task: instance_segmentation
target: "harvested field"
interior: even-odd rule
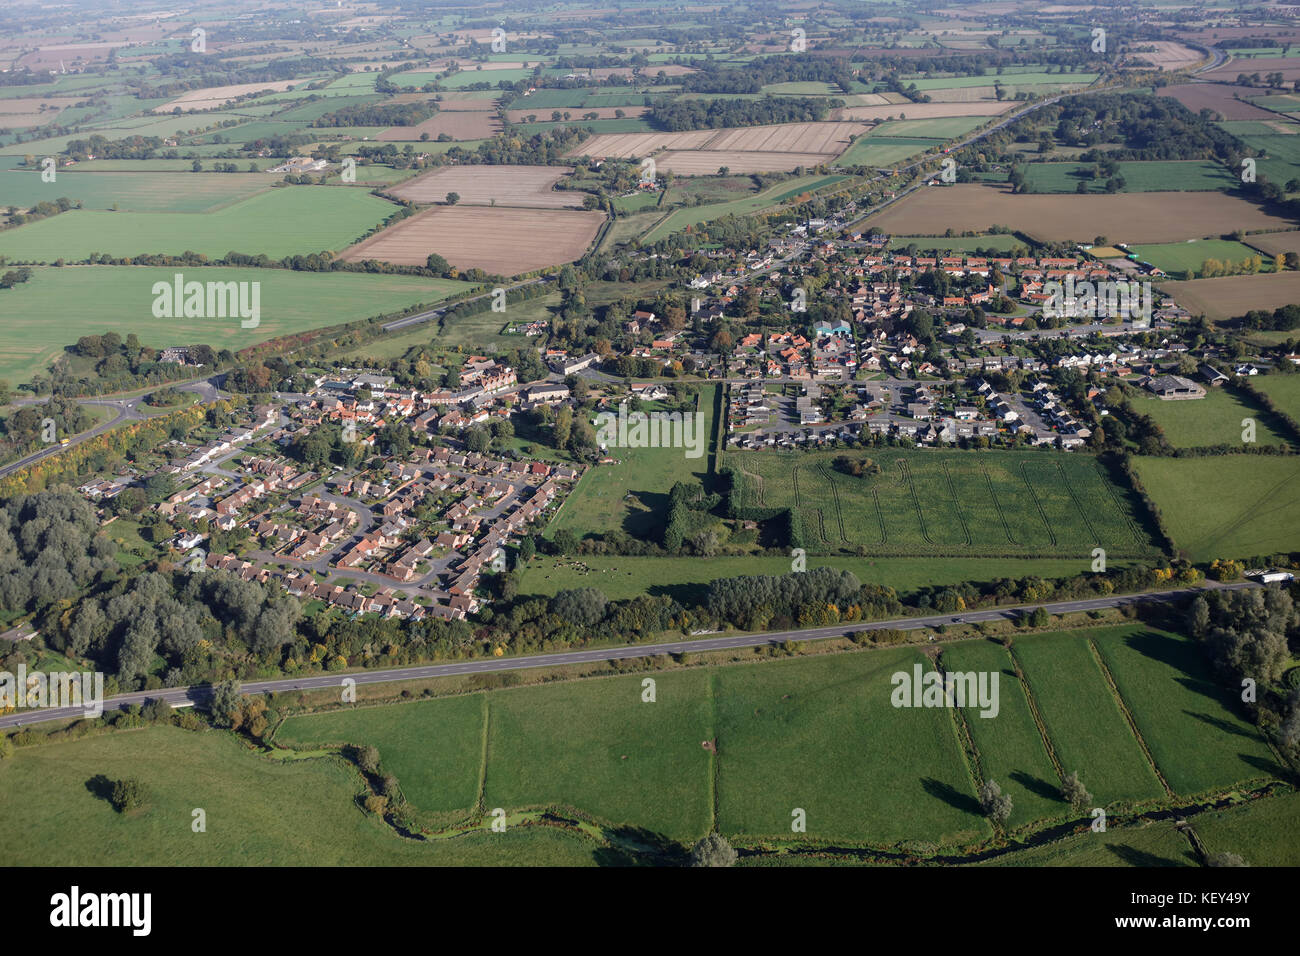
[[[1165,283],[1160,287],[1176,298],[1179,304],[1193,313],[1202,313],[1214,320],[1222,320],[1242,315],[1249,310],[1272,310],[1284,305],[1300,302],[1300,272],[1289,272],[1235,276]]]
[[[406,219],[344,252],[343,261],[374,259],[402,265],[424,265],[430,252],[436,252],[461,269],[480,268],[491,274],[513,275],[576,260],[584,254],[605,218],[603,213],[592,211],[438,206]]]
[[[1243,200],[1212,191],[1173,197],[1167,193],[1096,195],[1056,195],[1012,194],[1006,186],[961,184],[940,188],[922,189],[868,221],[889,233],[943,235],[947,229],[977,231],[1003,224],[1041,241],[1090,241],[1100,234],[1113,241],[1158,243],[1220,235],[1238,229],[1250,231],[1285,228],[1294,223]]]
[[[805,153],[745,151],[699,150],[695,151],[670,151],[656,157],[657,169],[685,176],[705,176],[717,174],[720,168],[727,167],[731,174],[745,174],[776,171],[789,171],[801,166],[812,167],[827,162],[830,157],[822,153]]]
[[[1246,244],[1270,256],[1280,253],[1293,252],[1300,253],[1300,231],[1287,231],[1247,237]]]
[[[1187,68],[1205,59],[1205,55],[1193,48],[1170,41],[1158,41],[1142,40],[1137,43],[1143,47],[1156,47],[1155,51],[1134,54],[1136,58],[1164,71],[1173,71]]]
[[[493,201],[499,206],[541,208],[546,209],[581,208],[585,193],[574,191],[557,191],[554,184],[573,171],[571,167],[507,165],[498,166],[470,165],[438,168],[406,182],[388,191],[397,198],[418,203],[442,203],[450,192],[459,193],[461,203],[469,205],[492,205]]]
[[[1228,120],[1264,120],[1275,119],[1276,115],[1245,100],[1260,96],[1262,92],[1255,88],[1212,83],[1193,83],[1166,87],[1156,91],[1159,96],[1171,96],[1195,113],[1208,108]]]
[[[1252,74],[1258,73],[1262,75],[1274,72],[1280,72],[1285,83],[1289,85],[1300,76],[1300,59],[1283,57],[1260,57],[1256,58],[1231,60],[1213,70],[1205,72],[1204,76],[1213,80],[1228,82],[1234,82],[1240,73]]]
[[[431,140],[436,140],[439,135],[445,134],[456,140],[472,140],[489,138],[502,131],[502,125],[495,112],[483,110],[465,111],[440,112],[415,126],[397,126],[386,129],[376,137],[380,141],[419,141],[424,133]]]
[[[932,103],[972,102],[983,101],[997,102],[994,86],[983,86],[943,88],[927,91]],[[910,107],[924,105],[907,102],[899,105],[903,106],[906,111],[910,112]]]
[[[586,155],[597,159],[618,158],[626,159],[643,157],[664,149],[679,150],[702,149],[720,131],[714,130],[693,131],[666,133],[655,132],[651,133],[607,134],[594,137],[572,150],[570,155]]]
[[[220,107],[232,99],[244,95],[266,91],[281,92],[307,82],[306,80],[291,80],[285,81],[229,85],[192,90],[169,102],[154,108],[152,112],[157,114],[170,113],[178,107],[183,111],[208,110]]]
[[[1010,109],[1016,103],[1006,101],[996,102],[933,103],[898,105],[846,107],[832,111],[831,119],[853,121],[879,121],[904,117],[908,120],[950,117],[998,115]]]
[[[14,129],[45,125],[56,120],[60,113],[80,100],[74,97],[54,97],[50,98],[30,97],[0,98],[0,129]]]

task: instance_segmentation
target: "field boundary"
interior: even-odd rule
[[[1162,773],[1138,727],[1135,720],[1093,638],[1088,637],[1084,641],[1110,690],[1131,732],[1157,779],[1168,797],[1173,798],[1176,794]]]

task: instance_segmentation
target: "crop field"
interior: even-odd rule
[[[1300,374],[1272,374],[1252,377],[1249,381],[1258,389],[1268,395],[1276,405],[1297,421],[1300,421]]]
[[[1166,526],[1177,548],[1196,561],[1210,561],[1217,558],[1247,557],[1300,550],[1300,459],[1291,457],[1229,455],[1198,458],[1135,457],[1134,467],[1153,502],[1161,509]]]
[[[542,88],[526,96],[517,97],[507,105],[509,109],[533,112],[572,109],[646,107],[647,94],[634,91],[615,92],[593,88],[559,89]]]
[[[60,172],[55,183],[42,182],[40,169],[28,170],[10,170],[0,173],[0,205],[26,209],[39,202],[65,197],[80,201],[85,209],[111,210],[115,207],[124,212],[160,212],[203,213],[243,199],[270,188],[277,179],[268,175],[243,173],[139,172]]]
[[[1284,254],[1292,251],[1300,253],[1300,231],[1284,231],[1286,232],[1269,233],[1249,236],[1247,244],[1270,257],[1280,253]]]
[[[1199,275],[1206,260],[1210,259],[1236,264],[1260,255],[1255,249],[1234,240],[1206,239],[1186,242],[1129,246],[1129,251],[1137,253],[1142,261],[1149,263],[1170,274]],[[1271,267],[1271,261],[1266,261],[1266,267]]]
[[[480,268],[491,274],[513,275],[577,260],[586,252],[605,217],[598,211],[474,207],[458,206],[435,206],[394,225],[346,251],[342,257],[345,261],[377,260],[406,265],[423,265],[431,252],[437,252],[459,269]]]
[[[891,137],[876,137],[868,135],[859,137],[838,161],[843,166],[888,166],[908,158],[936,149],[942,145],[942,141],[934,139]]]
[[[1220,165],[1205,161],[1169,161],[1143,162],[1131,161],[1119,163],[1119,175],[1126,181],[1122,192],[1146,192],[1228,190],[1239,185]],[[1063,162],[1031,163],[1022,166],[1026,180],[1034,193],[1074,193],[1079,182],[1087,182],[1090,193],[1104,193],[1106,179],[1092,179],[1093,164]]]
[[[311,82],[307,77],[296,80],[241,84],[203,88],[191,90],[172,100],[155,108],[152,112],[169,114],[178,108],[183,112],[212,110],[219,108],[235,98],[265,91],[282,92]]]
[[[444,133],[454,140],[471,140],[488,138],[502,131],[502,125],[496,113],[484,110],[440,111],[431,118],[412,126],[396,126],[386,129],[376,137],[381,141],[419,141],[425,133],[431,140]]]
[[[455,280],[345,273],[311,273],[283,270],[220,268],[182,269],[124,266],[36,268],[31,279],[6,292],[6,318],[0,326],[0,377],[14,385],[28,381],[83,335],[136,332],[144,344],[157,348],[199,343],[236,350],[285,334],[345,323],[422,304],[434,304],[473,286]],[[152,313],[154,282],[171,282],[178,271],[189,280],[260,282],[260,325],[254,329],[242,329],[238,318],[181,319],[155,318]],[[58,316],[58,322],[47,321],[47,316]]]
[[[252,254],[263,253],[273,258],[342,248],[392,213],[395,206],[360,189],[319,187],[288,187],[273,189],[209,213],[145,213],[74,210],[0,233],[0,255],[13,262],[83,261],[94,252],[125,256],[157,253],[178,255],[188,250],[219,259],[232,250]]]
[[[810,551],[829,551],[866,547],[873,553],[1032,556],[1084,555],[1097,546],[1116,556],[1150,555],[1152,546],[1121,491],[1104,476],[1092,456],[1021,452],[981,455],[935,450],[915,452],[881,450],[870,457],[883,469],[879,475],[860,478],[838,472],[831,466],[836,452],[796,454],[763,451],[727,454],[727,462],[743,474],[738,506],[744,508],[797,510]]]
[[[1135,408],[1142,414],[1150,415],[1162,429],[1170,444],[1177,448],[1193,448],[1219,445],[1242,446],[1243,419],[1253,419],[1256,427],[1255,440],[1257,444],[1286,444],[1285,426],[1254,404],[1222,388],[1210,388],[1203,399],[1166,401],[1153,396],[1136,400]]]
[[[994,85],[995,81],[1009,87],[1032,86],[1047,84],[1073,83],[1088,84],[1096,79],[1097,73],[1056,73],[1034,72],[1014,73],[1008,72],[1002,75],[963,76],[905,79],[904,83],[908,86],[915,84],[918,90],[925,91]]]
[[[1252,310],[1272,310],[1282,306],[1300,301],[1300,272],[1287,271],[1280,273],[1233,276],[1162,283],[1161,288],[1176,299],[1179,304],[1194,314],[1201,313],[1214,320],[1224,320],[1241,316]]]
[[[468,205],[489,205],[554,209],[581,207],[586,194],[575,190],[555,190],[555,184],[573,171],[572,167],[505,165],[466,165],[437,168],[388,191],[395,197],[415,203],[443,203],[449,193],[456,192],[460,197],[459,202]]]
[[[872,137],[889,137],[947,139],[957,138],[977,128],[987,120],[987,116],[955,116],[951,117],[923,118],[909,117],[903,120],[896,120],[878,124],[868,135]]]
[[[942,235],[948,228],[958,231],[980,231],[994,225],[1005,225],[1043,241],[1091,241],[1097,235],[1105,235],[1111,242],[1160,243],[1219,235],[1237,230],[1294,229],[1294,224],[1249,202],[1217,192],[1205,192],[1173,199],[1158,193],[1147,193],[1085,196],[1013,194],[1005,187],[975,184],[957,184],[942,188],[922,189],[869,220],[869,224],[891,233]]]
[[[1275,114],[1252,104],[1248,101],[1249,97],[1259,95],[1259,89],[1216,83],[1193,83],[1164,87],[1156,91],[1158,95],[1172,97],[1196,114],[1203,109],[1210,109],[1226,120],[1267,120],[1277,118]],[[1237,99],[1239,93],[1243,98]]]
[[[152,728],[19,751],[5,766],[6,786],[0,800],[0,833],[10,865],[41,865],[49,859],[48,848],[66,841],[71,820],[87,842],[76,857],[79,866],[174,865],[180,858],[196,866],[364,866],[376,864],[417,866],[498,865],[591,865],[593,844],[544,828],[521,828],[422,844],[396,838],[381,822],[358,811],[353,801],[362,784],[357,772],[330,758],[276,762],[258,757],[231,736],[218,733],[193,733],[174,728]],[[99,776],[139,778],[149,790],[149,803],[143,810],[123,817],[92,786]],[[206,809],[211,826],[202,839],[195,839],[190,827],[194,806]],[[310,817],[286,817],[286,808],[310,806]]]
[[[983,118],[1001,114],[1016,104],[1010,101],[997,102],[931,103],[919,103],[848,106],[835,110],[832,119],[855,121],[879,121],[895,119],[917,120],[948,117],[970,117]]]

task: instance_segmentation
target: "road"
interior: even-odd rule
[[[440,317],[450,310],[464,304],[477,301],[492,296],[494,291],[488,292],[420,313],[387,323],[381,326],[382,331],[387,332],[396,331]],[[507,292],[528,286],[552,281],[555,277],[547,275],[538,277],[504,287]]]
[[[464,662],[242,683],[245,695],[327,688],[341,688],[343,680],[350,678],[358,684],[374,684],[440,677],[642,658],[665,654],[738,649],[782,643],[786,641],[808,641],[838,638],[857,631],[885,629],[913,630],[953,623],[954,615],[946,614],[881,621],[844,623],[819,628],[721,636],[704,636],[663,643],[621,646],[507,658],[489,658]],[[1145,603],[1169,603],[1210,589],[1235,589],[1260,586],[1251,582],[1223,585],[1208,582],[1205,586],[1042,604],[1008,606],[964,612],[958,616],[962,622],[972,623],[1015,618],[1021,612],[1041,607],[1053,614],[1106,609]],[[161,698],[176,707],[205,704],[211,689],[202,685],[131,693],[109,698],[105,703],[106,711]],[[0,717],[0,728],[84,716],[80,707],[19,712]]]

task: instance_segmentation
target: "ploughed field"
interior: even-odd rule
[[[1155,555],[1155,549],[1128,492],[1112,482],[1092,455],[1033,452],[1002,452],[986,455],[938,450],[906,451],[884,449],[848,457],[870,460],[880,466],[880,474],[857,477],[837,470],[832,462],[844,452],[786,453],[763,451],[728,454],[725,461],[740,477],[732,496],[742,517],[795,509],[802,529],[802,546],[818,551],[864,550],[871,554],[1042,556],[1090,555],[1094,548],[1104,548],[1109,556]]]

